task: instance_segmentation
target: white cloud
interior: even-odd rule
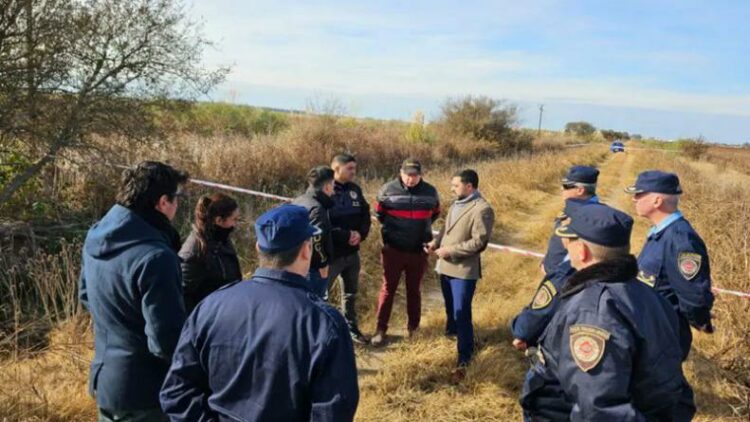
[[[358,95],[391,95],[441,98],[448,95],[472,93],[529,101],[560,101],[661,109],[750,115],[750,94],[719,95],[655,88],[659,82],[650,75],[603,75],[583,78],[568,71],[564,50],[543,54],[524,51],[520,41],[504,45],[502,35],[511,34],[514,28],[535,28],[550,37],[565,24],[570,34],[586,30],[597,23],[586,16],[574,22],[562,22],[553,12],[557,2],[551,1],[520,5],[513,1],[489,2],[473,7],[456,7],[457,3],[411,2],[407,5],[381,2],[302,3],[284,2],[246,4],[226,0],[210,4],[202,0],[195,4],[196,11],[206,17],[206,35],[219,41],[221,51],[209,54],[209,62],[235,64],[227,85],[253,85]],[[664,49],[640,53],[634,50],[610,53],[625,60],[645,60],[652,64],[677,67],[706,64],[708,60],[697,52]],[[588,41],[607,46],[607,39]]]

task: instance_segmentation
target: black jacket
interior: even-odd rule
[[[335,195],[332,197],[334,205],[329,212],[331,223],[333,227],[332,234],[334,257],[341,257],[350,255],[360,250],[359,245],[355,246],[350,245],[349,242],[351,231],[357,231],[361,236],[361,241],[363,241],[368,237],[371,225],[370,207],[364,196],[360,187],[354,183],[341,184],[337,182],[335,184]]]
[[[323,268],[330,264],[330,259],[333,254],[333,244],[331,235],[332,227],[329,215],[329,211],[333,204],[333,200],[324,193],[310,187],[304,194],[294,199],[293,204],[305,207],[309,212],[311,223],[322,230],[322,234],[313,238],[313,256],[311,264],[311,270]]]
[[[181,264],[183,287],[186,308],[189,312],[204,298],[219,288],[229,283],[242,279],[242,272],[235,248],[229,238],[223,239],[208,238],[205,254],[201,252],[196,232],[194,229],[183,244],[179,254],[182,260]]]
[[[418,252],[422,250],[423,244],[431,241],[433,237],[431,228],[432,224],[437,218],[440,212],[439,196],[435,188],[423,180],[412,188],[405,187],[399,178],[385,184],[381,189],[377,197],[376,214],[382,225],[381,232],[385,245],[404,252]]]

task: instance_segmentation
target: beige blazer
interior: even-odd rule
[[[450,255],[449,259],[438,259],[436,270],[440,274],[456,278],[476,280],[482,277],[480,254],[486,249],[494,225],[495,215],[493,210],[487,201],[480,197],[465,205],[455,218],[451,219],[453,205],[447,215],[446,223],[436,238],[436,247],[445,247],[449,249]]]

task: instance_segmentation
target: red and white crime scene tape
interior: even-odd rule
[[[292,198],[262,192],[204,180],[194,179],[189,179],[192,183],[204,186],[231,191],[284,202],[290,202]],[[524,256],[536,258],[543,258],[545,254],[526,250],[520,248],[492,243],[488,243],[488,249],[517,254]],[[750,299],[750,293],[713,287],[713,292],[719,294],[725,294]]]

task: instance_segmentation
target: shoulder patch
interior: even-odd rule
[[[691,280],[697,275],[700,270],[702,262],[702,256],[699,254],[691,252],[683,252],[678,255],[678,268],[680,272],[686,280]]]
[[[542,309],[548,307],[557,293],[557,291],[555,287],[549,280],[545,280],[538,290],[533,299],[531,307],[534,310]]]
[[[603,329],[595,326],[582,324],[575,324],[570,327],[570,345],[571,353],[577,365],[582,371],[587,372],[596,367],[603,357],[605,350],[606,342],[610,337],[610,333]]]
[[[656,278],[654,275],[646,274],[644,271],[640,270],[637,276],[637,279],[652,288],[655,286]]]

